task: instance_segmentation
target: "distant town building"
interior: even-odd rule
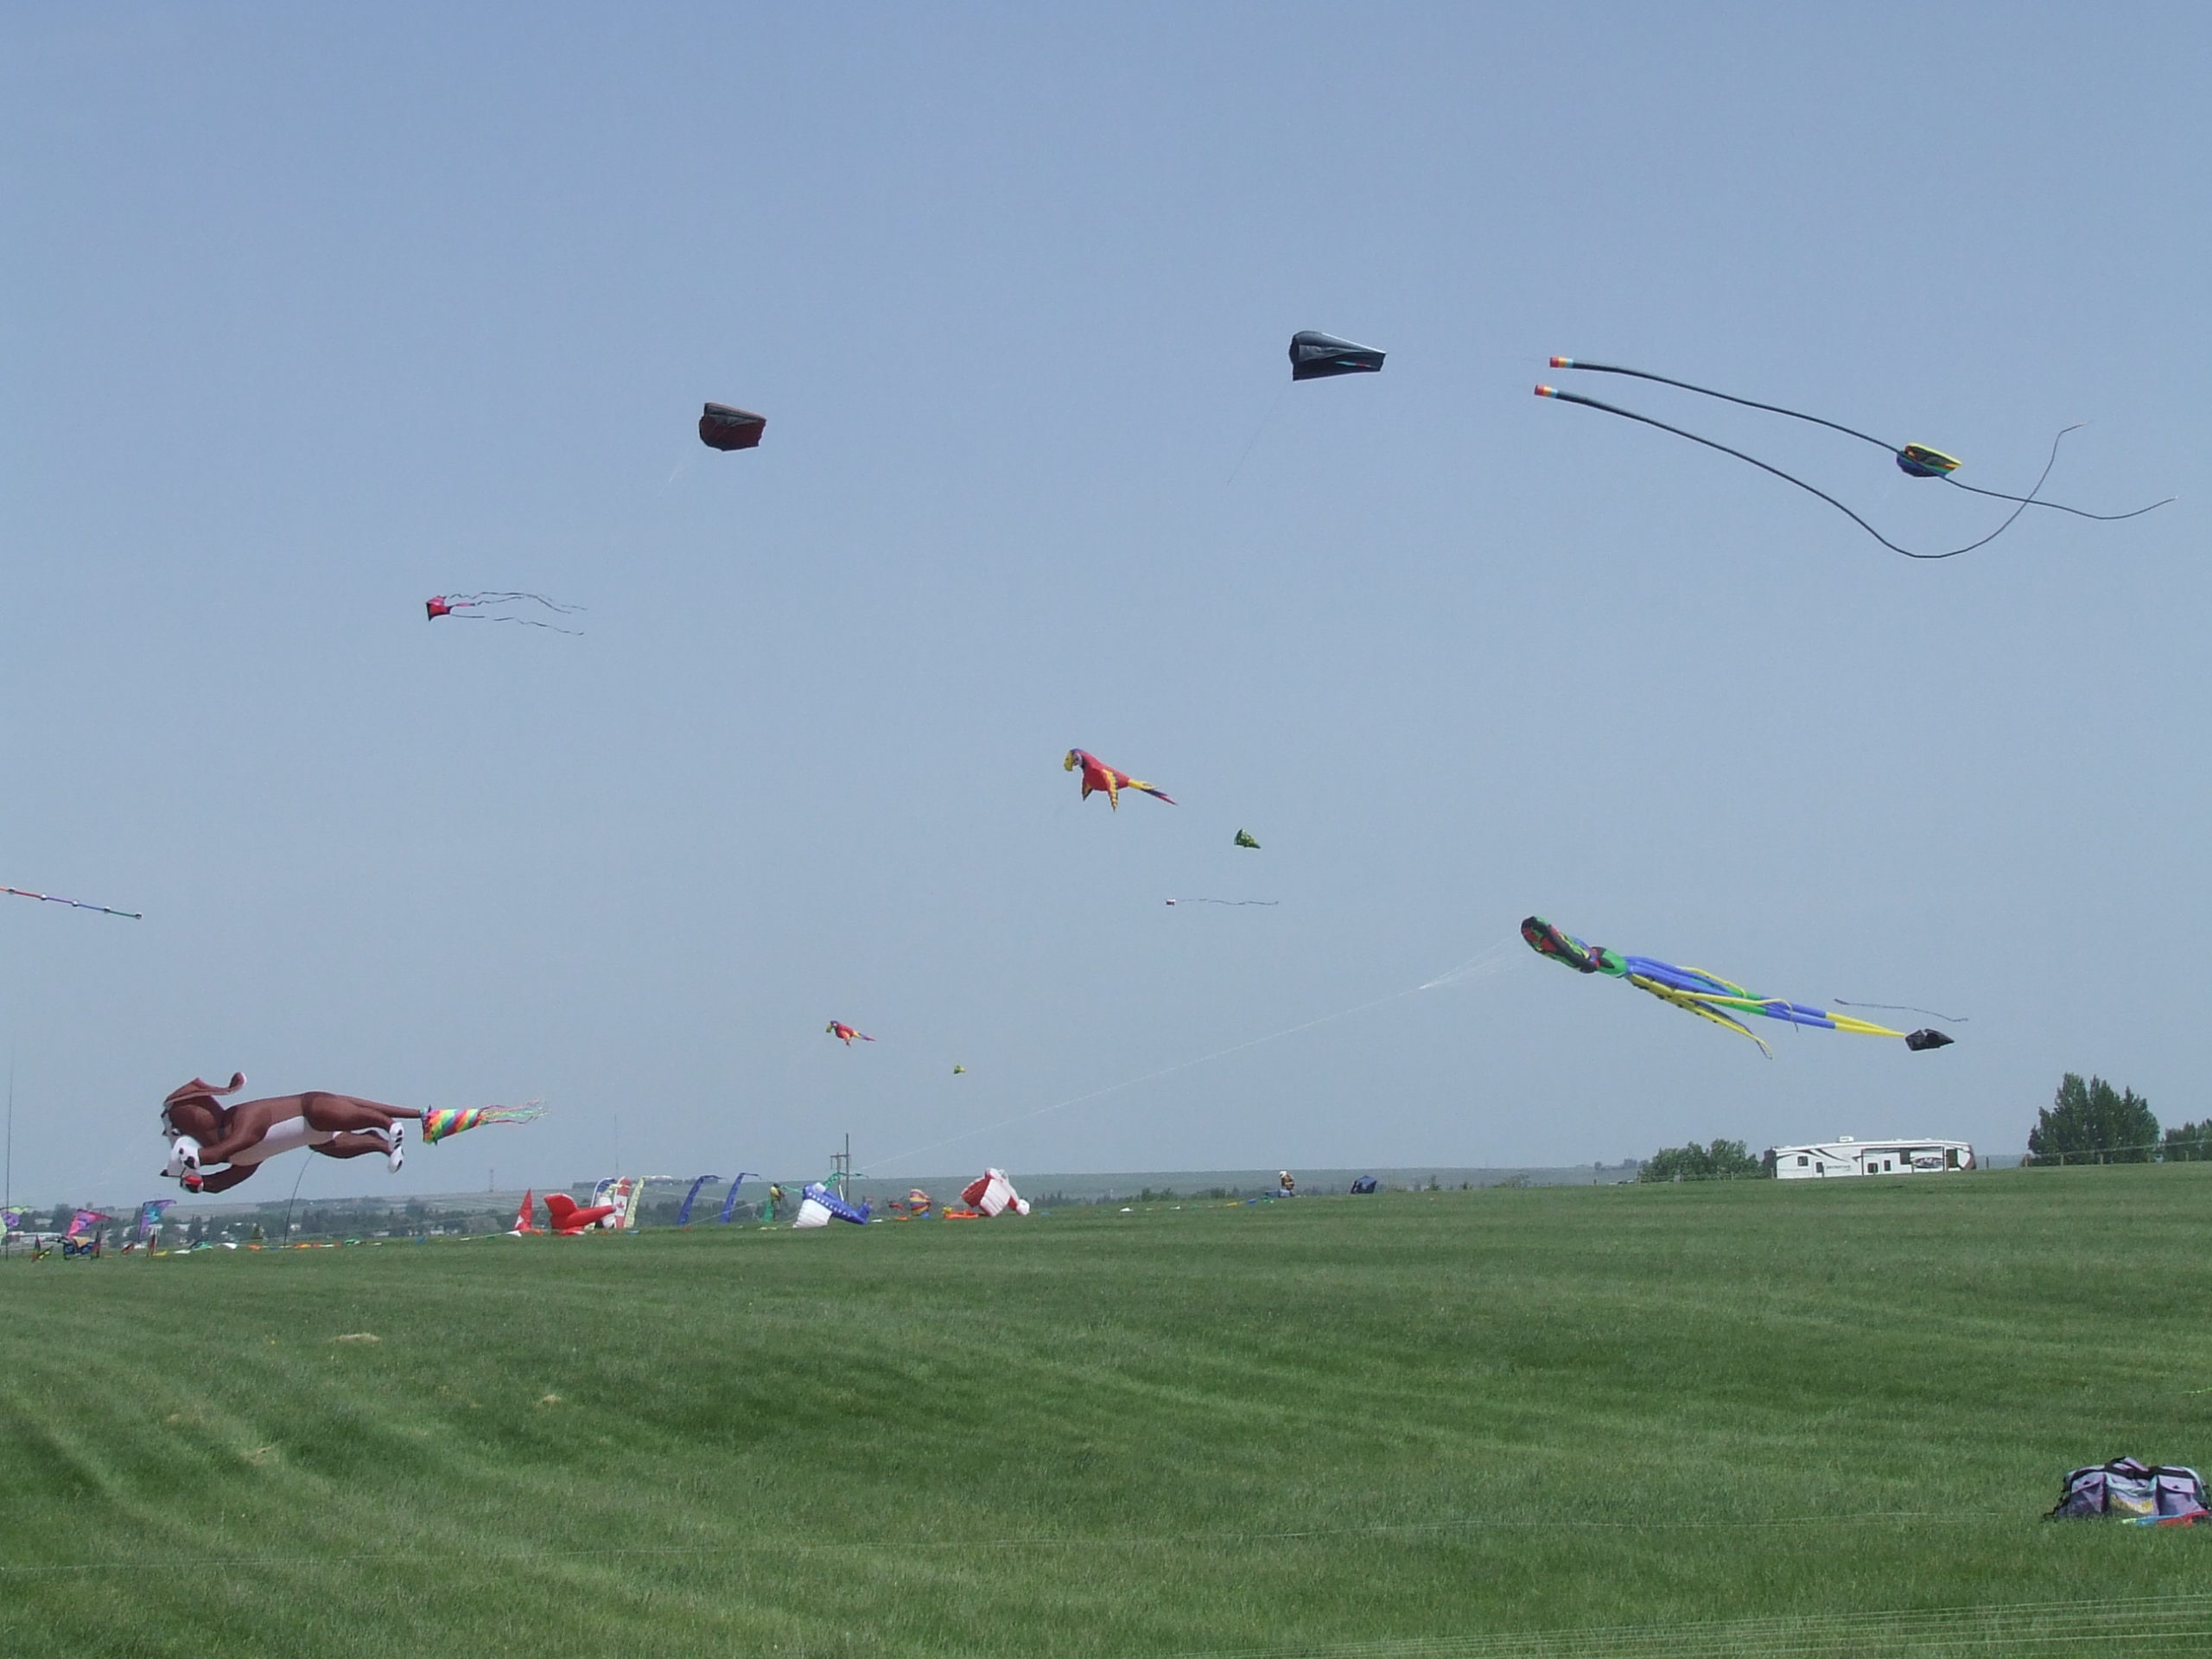
[[[1947,1140],[1886,1140],[1863,1142],[1845,1135],[1830,1142],[1772,1147],[1763,1155],[1768,1172],[1778,1179],[1808,1179],[1837,1176],[1941,1173],[1970,1170],[1975,1167],[1974,1150],[1968,1142]]]

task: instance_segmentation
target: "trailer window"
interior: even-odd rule
[[[1796,1159],[1796,1165],[1801,1167],[1807,1166],[1810,1161],[1807,1154],[1798,1154]]]

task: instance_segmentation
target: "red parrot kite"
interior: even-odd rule
[[[828,1033],[839,1038],[849,1048],[855,1038],[865,1041],[873,1042],[876,1040],[871,1036],[843,1022],[834,1020],[824,1028]]]
[[[1086,800],[1093,792],[1103,791],[1109,795],[1110,809],[1118,810],[1118,793],[1125,788],[1143,791],[1169,804],[1177,804],[1161,790],[1109,766],[1088,752],[1077,748],[1069,751],[1064,761],[1064,770],[1072,772],[1080,768],[1082,778],[1082,798]]]

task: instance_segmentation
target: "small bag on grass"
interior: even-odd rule
[[[2151,1466],[2128,1457],[2073,1471],[2066,1477],[2059,1503],[2047,1516],[2048,1519],[2102,1517],[2145,1524],[2190,1522],[2208,1514],[2207,1492],[2202,1478],[2193,1469],[2179,1466]]]

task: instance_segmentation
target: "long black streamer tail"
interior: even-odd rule
[[[581,606],[561,604],[540,594],[522,592],[483,592],[447,596],[449,603],[476,605],[525,601],[534,601],[552,611],[564,614],[574,614],[587,609]]]
[[[1597,364],[1580,359],[1555,356],[1549,359],[1552,367],[1618,375],[1643,379],[1821,426],[1884,448],[1893,455],[1902,454],[1903,448],[1827,418],[1782,406],[1737,396],[1662,375],[1622,366]],[[2107,515],[2031,497],[2022,497],[1967,484],[1948,473],[1939,475],[1955,487],[1975,494],[2012,502],[2022,502],[2102,522],[2116,522],[2146,513],[2178,498],[2169,497],[2129,512]],[[2063,429],[2060,435],[2079,428],[2079,423]]]
[[[2055,440],[2051,454],[2029,497],[2022,498],[2008,517],[1987,535],[1958,548],[1934,553],[1915,551],[1890,540],[1865,518],[1832,495],[1770,463],[1731,447],[1643,415],[1585,396],[1541,385],[1535,389],[1537,395],[1596,409],[1668,432],[1751,464],[1821,499],[1847,517],[1885,547],[1910,559],[1933,561],[1950,558],[1981,547],[2007,530],[2029,505],[2038,505],[2033,499],[2056,460],[2057,445]]]
[[[2142,515],[2170,503],[2178,498],[2168,497],[2129,512],[2108,514],[2094,512],[2065,505],[2029,497],[2024,498],[1964,483],[1951,474],[1943,474],[1944,481],[1963,491],[1993,499],[2019,502],[2102,522],[2115,522]],[[2059,437],[2080,428],[2082,423],[2076,423],[2062,429]]]
[[[1550,359],[1550,367],[1625,376],[1665,385],[1766,412],[1770,412],[1821,426],[1860,440],[1896,455],[1900,447],[1835,422],[1789,408],[1739,397],[1651,372],[1618,366],[1596,364],[1580,359],[1555,356]]]

